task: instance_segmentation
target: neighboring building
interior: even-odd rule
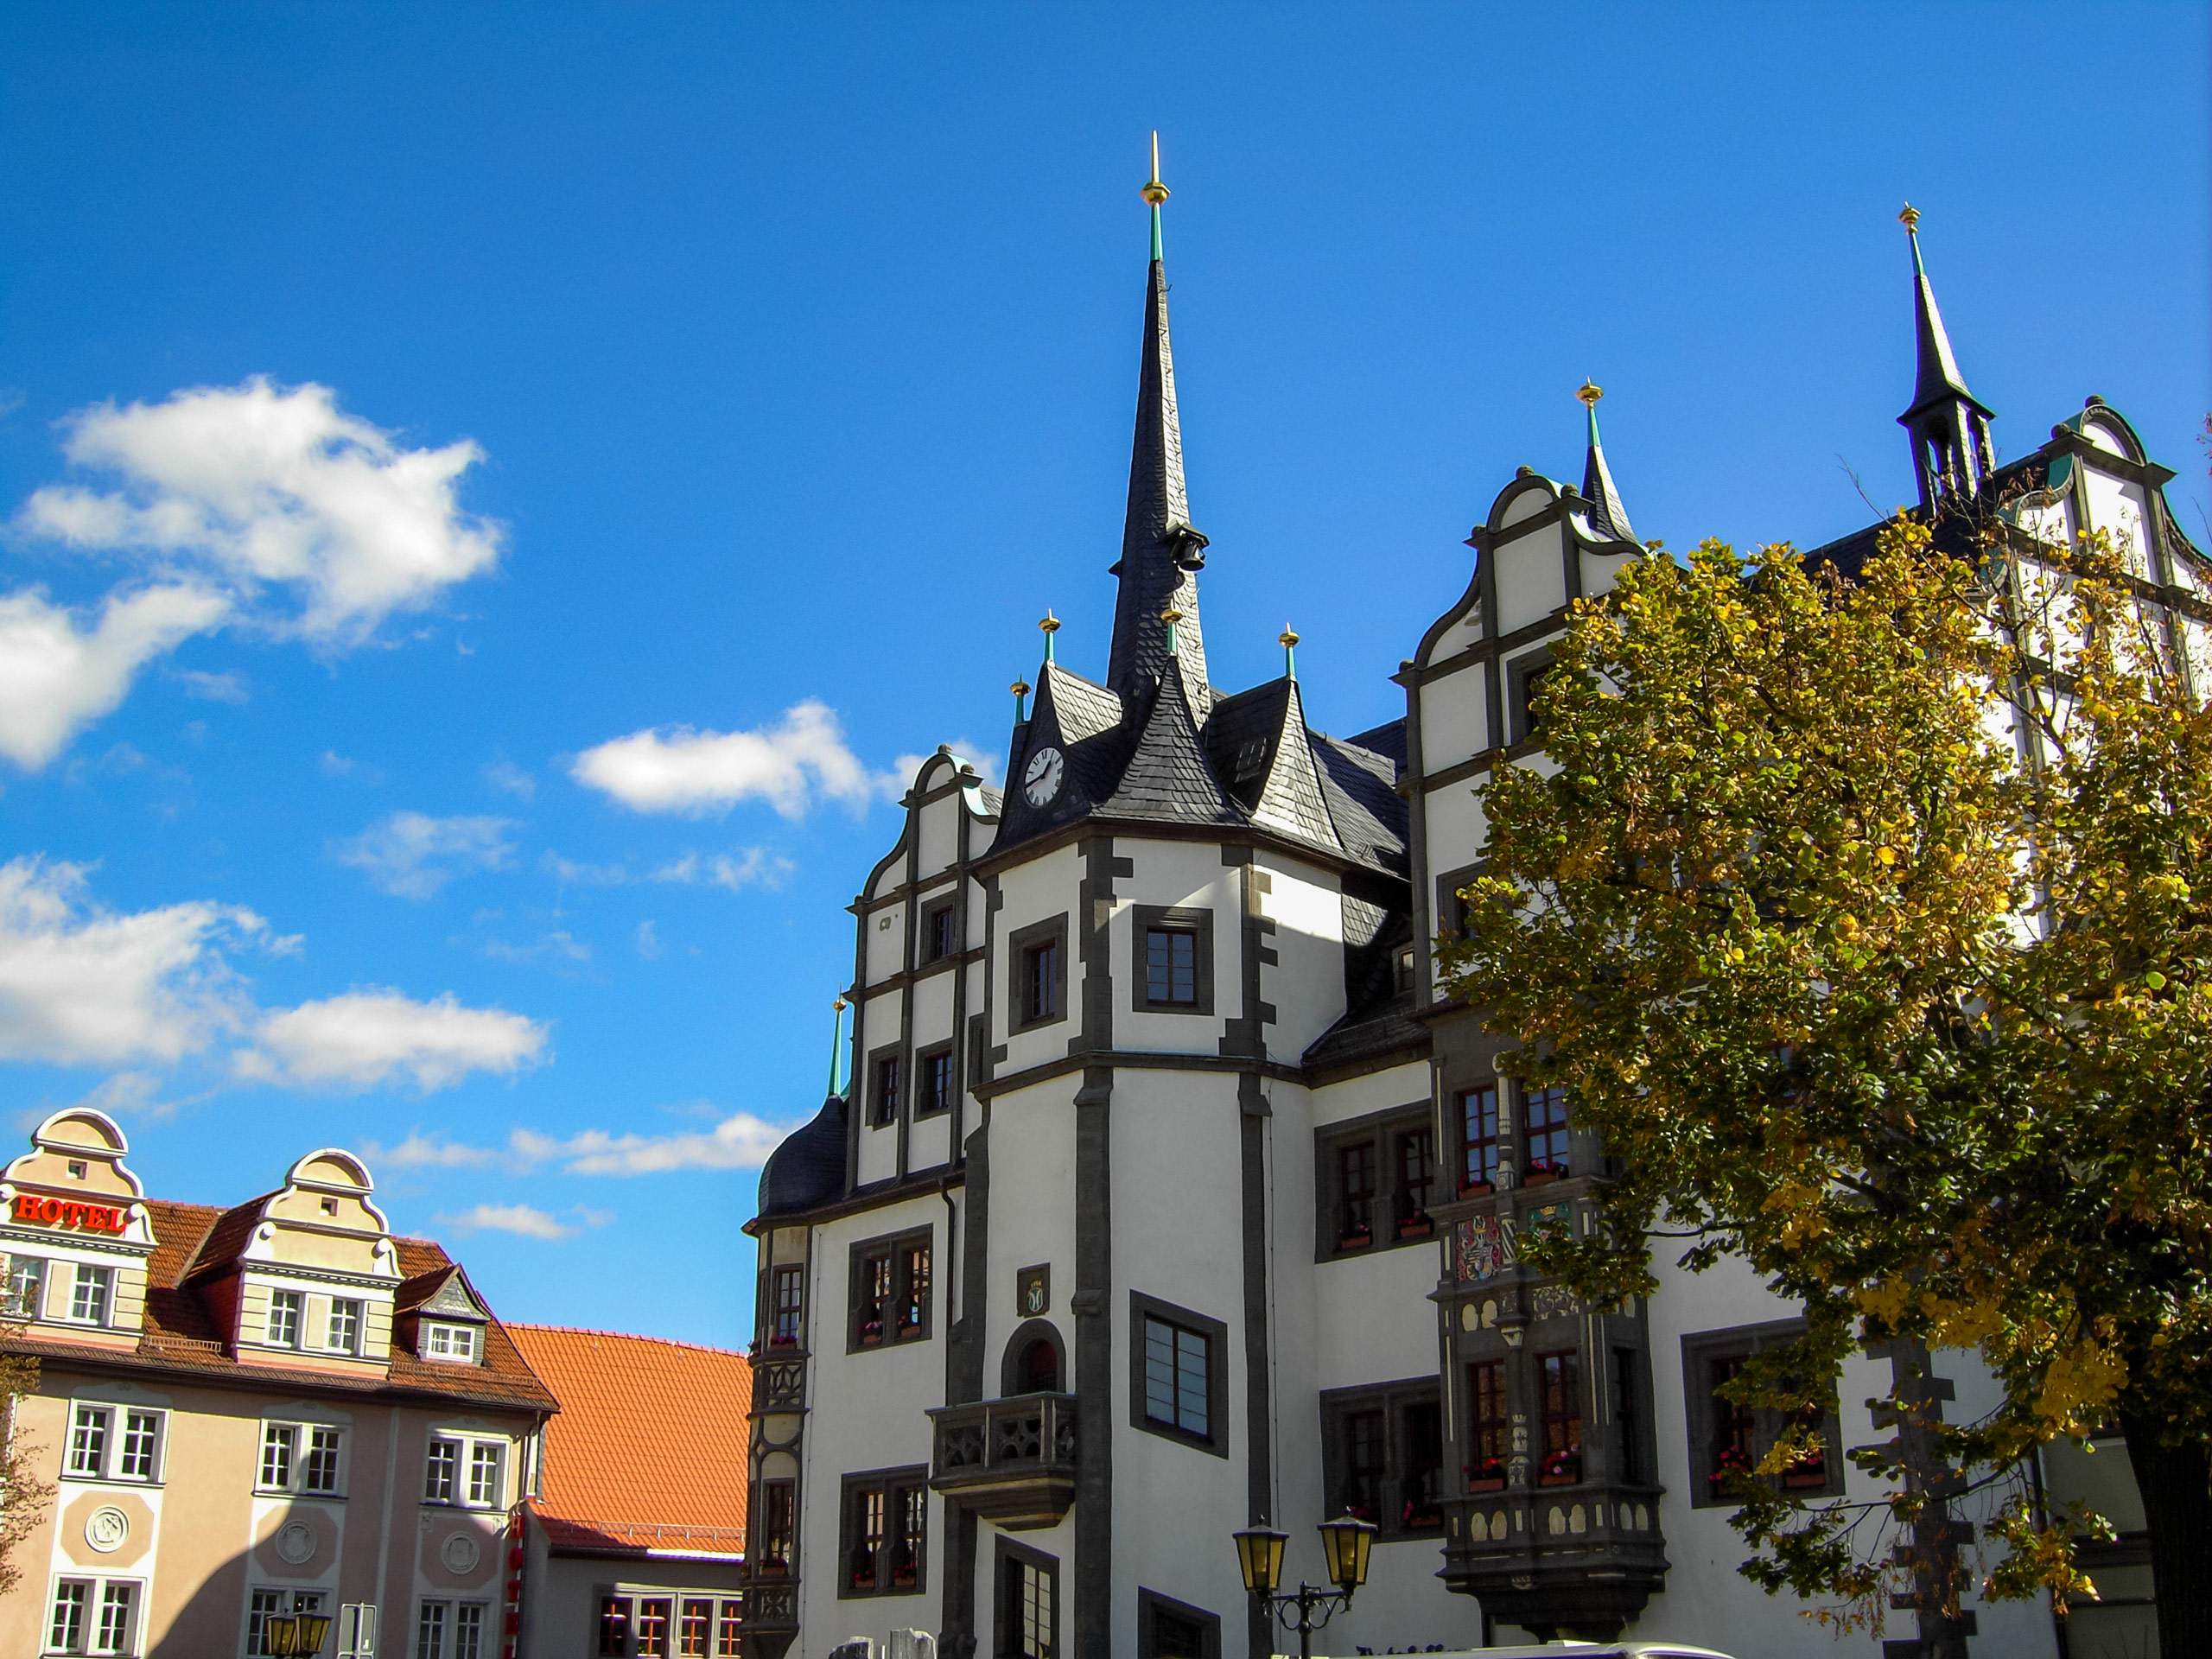
[[[330,1147],[299,1158],[275,1190],[229,1210],[146,1198],[115,1122],[81,1107],[49,1116],[0,1177],[0,1243],[8,1263],[9,1349],[40,1358],[41,1388],[20,1403],[16,1424],[59,1488],[47,1520],[18,1551],[21,1586],[0,1602],[0,1653],[223,1656],[265,1653],[261,1622],[270,1614],[317,1611],[336,1620],[326,1653],[362,1653],[361,1625],[381,1626],[376,1652],[418,1659],[487,1659],[511,1655],[507,1533],[511,1511],[535,1481],[542,1428],[556,1406],[458,1266],[433,1242],[392,1236],[360,1160]]]
[[[1295,673],[1235,693],[1209,681],[1196,582],[1208,550],[1185,503],[1155,187],[1154,237],[1118,605],[1103,681],[1059,664],[1049,622],[1033,710],[1018,700],[1004,798],[945,748],[922,765],[906,798],[904,831],[856,897],[852,1081],[775,1152],[760,1178],[747,1653],[778,1659],[912,1627],[938,1632],[950,1659],[1213,1659],[1288,1645],[1241,1591],[1230,1534],[1263,1517],[1292,1535],[1288,1573],[1323,1581],[1314,1524],[1348,1508],[1380,1526],[1369,1586],[1315,1645],[1335,1654],[1568,1632],[1676,1638],[1749,1654],[1831,1643],[1736,1573],[1745,1552],[1712,1477],[1773,1433],[1712,1391],[1745,1355],[1789,1332],[1794,1313],[1738,1263],[1698,1276],[1667,1269],[1650,1304],[1601,1313],[1517,1265],[1518,1229],[1587,1223],[1597,1147],[1560,1098],[1502,1082],[1480,1012],[1441,1000],[1429,953],[1484,844],[1481,784],[1492,767],[1539,758],[1529,702],[1573,601],[1605,592],[1637,543],[1591,421],[1580,487],[1520,470],[1473,534],[1470,582],[1399,667],[1408,716],[1344,740],[1309,727]],[[1914,247],[1922,379],[1906,423],[1929,516],[1970,494],[2037,534],[2110,527],[2178,613],[2208,617],[2190,547],[2132,430],[2095,400],[2025,460],[1993,466],[1985,410],[1961,380]],[[1847,1366],[1826,1466],[1798,1472],[1802,1490],[1877,1497],[1840,1449],[1884,1438],[1861,1402],[1887,1389],[1887,1359]],[[1974,1608],[1990,1654],[2054,1655],[2048,1611],[2018,1603]],[[1972,1415],[1992,1393],[1969,1357],[1940,1354],[1929,1388]],[[1821,551],[1849,568],[1872,531]],[[1369,550],[1358,580],[1394,579]]]
[[[745,1463],[752,1366],[744,1354],[648,1338],[518,1324],[506,1328],[524,1358],[561,1401],[561,1414],[547,1427],[539,1490],[525,1503],[521,1652],[530,1659],[734,1659],[740,1652],[746,1496]]]

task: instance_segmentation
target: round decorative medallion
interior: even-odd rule
[[[279,1558],[289,1566],[302,1566],[315,1554],[319,1541],[314,1529],[303,1522],[295,1521],[280,1529],[275,1538],[275,1550]]]
[[[480,1558],[480,1547],[476,1538],[467,1533],[457,1531],[449,1535],[441,1549],[441,1557],[448,1568],[456,1573],[466,1573],[474,1570]]]
[[[124,1511],[112,1506],[104,1506],[94,1510],[86,1521],[84,1535],[88,1547],[100,1553],[111,1553],[119,1548],[127,1541],[130,1529],[129,1518]]]

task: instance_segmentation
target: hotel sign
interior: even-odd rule
[[[128,1218],[125,1208],[21,1192],[14,1198],[11,1218],[16,1222],[61,1227],[85,1231],[120,1234],[127,1230]]]

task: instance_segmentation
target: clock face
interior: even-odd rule
[[[1037,752],[1032,758],[1026,770],[1023,781],[1026,798],[1032,805],[1040,807],[1053,799],[1059,791],[1065,768],[1065,760],[1061,752],[1054,747],[1048,747]]]

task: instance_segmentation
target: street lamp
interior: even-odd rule
[[[1295,1591],[1279,1589],[1287,1535],[1262,1524],[1233,1533],[1244,1586],[1262,1607],[1270,1610],[1286,1630],[1295,1629],[1300,1635],[1301,1659],[1311,1659],[1311,1634],[1325,1626],[1336,1611],[1348,1608],[1355,1591],[1365,1581],[1375,1526],[1348,1516],[1319,1525],[1330,1580],[1337,1587],[1334,1592],[1300,1582]]]
[[[264,1621],[264,1642],[269,1652],[283,1659],[309,1659],[320,1653],[331,1623],[329,1617],[305,1611],[289,1616],[272,1616]]]

